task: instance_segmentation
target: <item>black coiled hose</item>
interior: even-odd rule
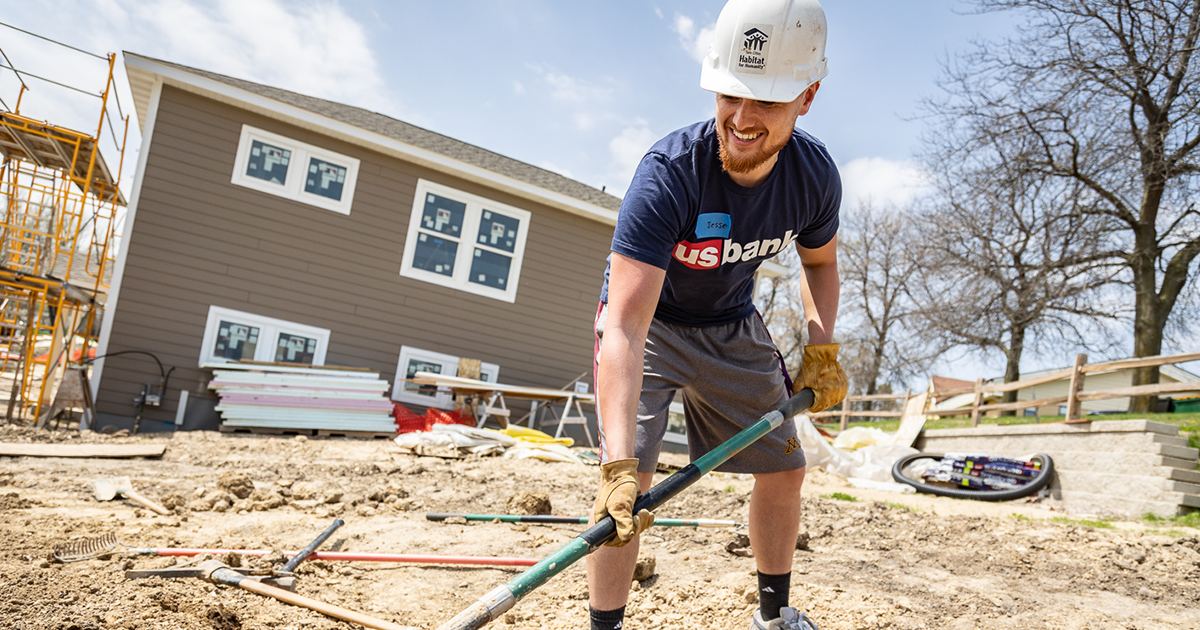
[[[1053,476],[1053,461],[1047,454],[1037,454],[1030,458],[1042,462],[1040,473],[1027,483],[1017,488],[1005,490],[975,490],[934,485],[915,480],[905,475],[902,470],[912,462],[921,459],[942,459],[945,455],[930,453],[916,453],[901,458],[893,465],[892,476],[896,481],[913,487],[919,492],[954,498],[993,501],[1006,501],[1026,497],[1034,494],[1049,484]]]

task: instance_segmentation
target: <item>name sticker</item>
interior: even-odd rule
[[[698,238],[729,238],[731,227],[731,215],[720,213],[699,214],[697,221],[695,231]]]

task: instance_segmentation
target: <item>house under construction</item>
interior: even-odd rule
[[[0,227],[0,402],[6,421],[45,422],[52,412],[51,401],[68,368],[93,353],[103,307],[102,300],[114,260],[114,230],[118,209],[126,204],[119,187],[129,117],[121,115],[113,78],[115,55],[107,56],[108,78],[99,96],[98,121],[94,131],[79,131],[32,117],[36,112],[21,112],[21,102],[28,88],[27,79],[49,80],[6,66],[20,82],[19,93],[11,109],[8,101],[0,101],[0,204],[4,204]],[[100,153],[101,134],[108,130],[119,153],[114,171]],[[71,370],[80,376],[74,391],[87,392],[85,370]],[[110,101],[115,101],[115,112],[110,111]]]

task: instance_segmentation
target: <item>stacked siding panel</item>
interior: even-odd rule
[[[208,386],[221,397],[216,409],[221,414],[223,427],[231,428],[343,432],[395,433],[397,429],[392,412],[393,406],[386,394],[390,384],[376,372],[319,367],[266,366],[261,364],[228,363],[213,365],[214,377]]]

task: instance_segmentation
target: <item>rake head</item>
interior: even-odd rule
[[[72,562],[90,559],[105,555],[113,550],[118,545],[118,541],[114,533],[107,533],[97,538],[87,539],[80,539],[55,545],[52,550],[53,557],[62,562]]]

